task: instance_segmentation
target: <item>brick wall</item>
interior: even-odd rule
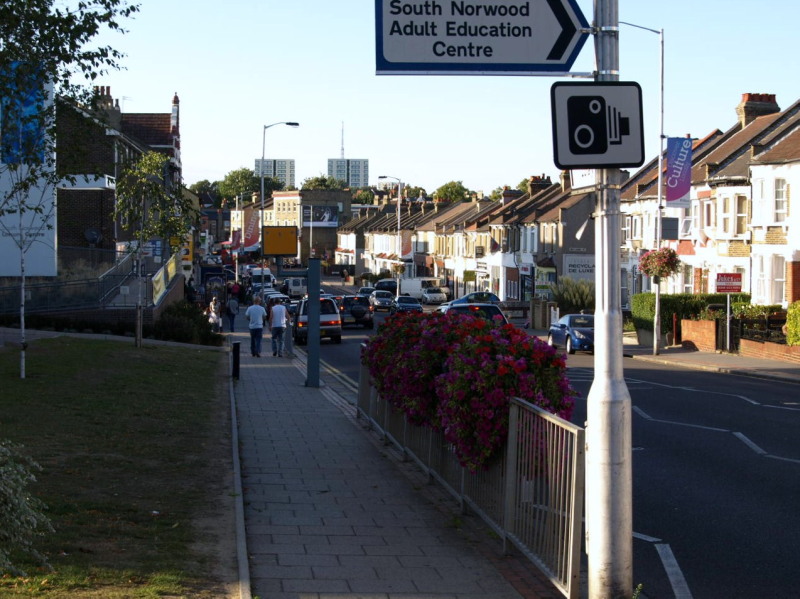
[[[746,339],[740,339],[739,355],[747,357],[751,357],[775,360],[796,363],[800,364],[800,346],[789,346],[782,344],[766,342],[762,342]]]
[[[800,300],[800,262],[787,262],[786,267],[786,293],[789,304]]]
[[[715,321],[707,320],[681,320],[681,343],[682,347],[702,351],[715,352],[717,345],[717,327]]]
[[[98,248],[111,250],[115,249],[114,222],[113,218],[114,204],[114,190],[88,190],[84,189],[66,190],[58,190],[58,205],[57,232],[59,245],[73,247],[88,247],[88,242],[85,236],[87,228],[92,227],[100,231],[102,238]]]

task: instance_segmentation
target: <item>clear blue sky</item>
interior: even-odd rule
[[[298,186],[305,178],[327,174],[327,159],[341,156],[343,125],[345,157],[370,159],[370,183],[377,184],[379,175],[389,175],[431,191],[449,181],[462,181],[467,188],[488,193],[501,185],[515,186],[530,175],[546,174],[557,180],[559,172],[553,161],[549,89],[558,77],[500,76],[376,76],[375,71],[375,0],[140,0],[141,12],[126,25],[130,33],[102,38],[127,54],[123,71],[110,74],[95,84],[110,86],[126,112],[170,112],[173,93],[180,95],[182,152],[185,183],[220,180],[233,169],[254,167],[254,160],[261,157],[263,124],[297,120],[301,128],[273,127],[266,132],[266,157],[296,159]],[[735,108],[744,92],[774,93],[782,110],[800,98],[796,60],[790,59],[800,9],[790,0],[669,1],[619,0],[619,19],[665,32],[665,131],[668,136],[702,136],[716,128],[724,130],[735,124]],[[620,25],[620,80],[639,82],[643,89],[647,160],[657,156],[659,140],[659,35]],[[590,36],[571,70],[588,73],[594,69],[594,44]],[[592,0],[577,0],[588,23],[593,21]]]

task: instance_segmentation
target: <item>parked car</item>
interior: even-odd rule
[[[389,309],[390,314],[394,314],[400,312],[423,312],[423,308],[419,300],[411,296],[402,295],[393,298]]]
[[[340,312],[338,307],[334,300],[327,298],[320,298],[320,338],[330,338],[334,343],[341,343],[342,330]],[[296,316],[293,322],[293,340],[298,345],[303,345],[307,343],[308,339],[309,324],[308,317],[309,299],[304,299],[299,302]]]
[[[451,302],[448,304],[443,304],[439,310],[449,315],[456,314],[465,314],[486,319],[501,324],[508,324],[508,320],[500,308],[496,304],[486,303],[457,303]]]
[[[547,341],[549,345],[556,347],[564,347],[568,354],[573,354],[577,351],[583,351],[594,352],[594,316],[585,314],[569,314],[562,317],[550,326]]]
[[[500,299],[496,294],[486,291],[475,291],[450,302],[454,304],[467,303],[490,303],[494,304],[501,303]]]
[[[374,287],[364,286],[366,287],[361,287],[356,294],[357,295],[362,296],[368,298],[369,296],[375,289]]]
[[[357,295],[347,295],[342,297],[338,303],[340,308],[340,313],[342,322],[342,326],[351,325],[360,325],[371,330],[374,326],[373,308],[370,304],[368,297]]]
[[[444,291],[438,287],[430,287],[422,290],[421,295],[421,304],[440,304],[447,301],[447,297]]]
[[[375,311],[382,310],[389,311],[394,298],[394,294],[388,291],[375,289],[369,296],[369,301]]]

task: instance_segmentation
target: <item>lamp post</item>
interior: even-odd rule
[[[395,177],[382,175],[384,176],[379,176],[379,179],[391,179],[397,181],[398,185],[397,202],[397,238],[396,242],[397,246],[397,252],[398,260],[402,261],[402,252],[401,229],[401,205],[402,187],[403,185],[401,179]],[[396,295],[400,296],[399,274],[398,270],[398,284],[396,290]]]
[[[259,170],[260,178],[260,185],[261,203],[259,223],[259,237],[262,255],[261,284],[261,289],[262,295],[264,290],[265,278],[264,270],[265,266],[265,261],[263,231],[264,221],[263,223],[265,198],[264,179],[265,145],[266,130],[277,125],[286,125],[294,128],[299,127],[299,123],[295,122],[278,122],[263,126],[262,137],[262,156]]]
[[[627,22],[619,21],[619,23],[654,33],[659,35],[660,52],[660,139],[658,160],[657,201],[655,232],[655,249],[660,250],[662,230],[662,224],[663,172],[664,142],[665,138],[664,131],[664,29],[657,30]],[[659,350],[661,333],[660,302],[660,280],[654,287],[654,310],[655,308],[653,331],[653,355],[659,355]]]

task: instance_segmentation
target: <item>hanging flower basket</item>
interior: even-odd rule
[[[650,277],[668,277],[673,275],[680,269],[680,261],[676,252],[670,248],[663,248],[661,249],[648,251],[639,258],[639,270],[643,273]]]

